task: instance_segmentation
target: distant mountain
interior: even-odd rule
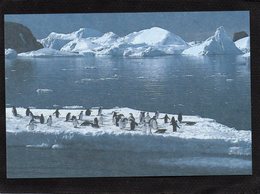
[[[183,54],[188,55],[226,55],[224,54],[233,55],[237,55],[242,54],[242,51],[238,49],[232,40],[227,34],[223,26],[222,26],[218,28],[217,29],[214,35],[210,37],[202,43],[198,45],[196,45],[183,51]]]
[[[36,40],[36,39],[33,35],[29,28],[28,28],[21,24],[17,23],[9,22],[5,22],[4,27],[4,31],[5,37],[4,35],[5,47],[7,49],[13,49],[18,53],[30,51],[35,50],[37,50],[44,47]]]

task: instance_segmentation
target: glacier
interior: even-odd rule
[[[223,26],[222,26],[218,28],[217,29],[214,35],[210,37],[202,43],[191,47],[183,51],[182,54],[187,55],[196,55],[194,56],[201,55],[241,55],[242,53],[242,51],[237,48],[233,41],[231,39],[227,34]]]
[[[189,125],[184,122],[179,124],[180,128],[176,132],[172,132],[172,126],[163,122],[160,118],[164,116],[164,113],[160,113],[158,124],[159,128],[167,129],[165,133],[155,133],[156,130],[152,129],[152,134],[149,133],[147,128],[143,126],[137,126],[135,131],[130,131],[129,123],[125,129],[120,129],[113,124],[112,119],[113,111],[121,113],[128,117],[131,112],[138,123],[139,110],[128,108],[121,108],[117,107],[110,109],[103,109],[103,124],[98,128],[93,128],[90,126],[81,126],[74,128],[72,122],[65,122],[65,117],[68,112],[76,116],[85,109],[79,106],[78,109],[73,108],[60,110],[61,115],[60,118],[53,118],[53,123],[51,127],[44,124],[37,123],[37,127],[33,130],[29,130],[26,126],[30,122],[30,117],[25,117],[25,108],[16,108],[20,117],[13,117],[11,108],[6,108],[6,138],[7,146],[40,147],[47,149],[65,149],[69,147],[79,147],[83,149],[93,149],[130,151],[139,152],[148,151],[150,152],[155,151],[175,153],[181,153],[182,155],[199,154],[211,154],[215,155],[220,154],[240,156],[251,156],[251,131],[234,129],[221,124],[210,118],[202,118],[198,116],[192,116],[184,115],[183,120],[197,123],[193,125]],[[53,114],[54,109],[31,109],[34,115],[44,114],[46,120],[48,116]],[[83,117],[84,120],[89,120],[93,121],[97,114],[98,108],[92,108],[92,115]],[[177,118],[177,115],[168,114],[168,116]],[[150,112],[152,117],[154,113]]]
[[[17,57],[17,53],[14,49],[8,48],[9,49],[5,49],[5,58],[10,59],[15,59]]]

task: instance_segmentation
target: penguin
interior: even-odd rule
[[[173,132],[176,132],[177,131],[177,127],[180,128],[177,123],[174,117],[173,116],[171,120],[171,124],[173,127]]]
[[[139,124],[140,124],[144,123],[145,113],[146,112],[141,111],[139,115]]]
[[[118,123],[119,124],[119,128],[122,129],[124,129],[126,126],[128,122],[128,119],[124,117],[121,117]]]
[[[59,118],[60,112],[59,114],[59,109],[56,109],[54,113],[52,114],[56,116],[56,118]]]
[[[99,107],[98,111],[98,115],[96,116],[100,116],[102,113],[102,107]]]
[[[156,119],[160,118],[159,117],[159,111],[156,111],[155,114]]]
[[[117,112],[113,112],[112,121],[115,126],[116,124],[116,122]]]
[[[145,125],[148,124],[151,118],[149,115],[148,111],[145,117]]]
[[[15,106],[13,106],[12,109],[13,116],[17,117],[18,116],[17,111]]]
[[[183,116],[182,118],[182,113],[179,113],[178,116],[178,118],[177,118],[180,124],[182,122]]]
[[[135,121],[135,119],[132,113],[129,113],[130,117],[129,118],[130,121],[131,119]]]
[[[92,125],[93,128],[99,128],[98,120],[95,116],[94,121],[94,123]]]
[[[86,117],[87,116],[90,116],[91,114],[91,110],[89,109],[88,108],[85,112]]]
[[[26,111],[26,116],[30,116],[30,112],[31,112],[29,108],[27,108]]]
[[[151,132],[151,129],[158,129],[158,124],[156,118],[156,116],[152,116],[154,117],[149,120],[149,126]]]
[[[168,123],[169,118],[170,119],[166,113],[164,117],[163,116],[164,122],[164,123]]]
[[[35,123],[34,119],[31,119],[28,125],[27,125],[29,130],[34,130],[35,126],[36,128],[37,126]]]
[[[43,124],[44,124],[44,118],[43,114],[41,114],[40,119],[40,123]]]
[[[81,111],[79,115],[79,120],[83,120],[83,111]]]
[[[73,120],[72,121],[74,128],[78,128],[78,124],[79,124],[77,119],[76,116],[73,116]]]
[[[69,121],[71,117],[71,113],[69,112],[66,116],[66,121]]]
[[[130,130],[135,130],[135,126],[139,125],[134,121],[136,120],[133,119],[129,119],[130,123]]]
[[[47,126],[51,126],[52,124],[52,116],[50,114],[47,120]]]

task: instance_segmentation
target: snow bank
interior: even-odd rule
[[[231,39],[227,34],[225,31],[224,27],[220,26],[222,27],[217,28],[217,29],[214,35],[203,42],[202,44],[196,45],[183,51],[182,54],[187,55],[228,55],[238,55],[243,53],[236,47],[236,46]]]
[[[247,37],[240,39],[235,42],[235,44],[243,53],[247,53],[250,52],[250,37]]]
[[[13,49],[7,48],[9,49],[5,49],[5,58],[10,59],[15,59],[17,56],[17,52]]]
[[[25,108],[17,108],[17,112],[23,117],[13,117],[11,108],[6,108],[6,120],[7,142],[7,146],[41,146],[51,148],[55,145],[63,149],[67,147],[79,147],[83,149],[127,150],[139,152],[142,151],[154,151],[190,154],[194,153],[201,154],[207,153],[212,154],[247,155],[251,155],[251,131],[246,131],[233,129],[218,123],[212,119],[197,117],[199,116],[183,116],[183,121],[191,121],[197,123],[194,125],[188,125],[184,123],[179,124],[181,128],[176,132],[172,132],[172,126],[168,124],[163,124],[163,119],[158,119],[159,128],[167,129],[165,133],[159,134],[152,130],[152,134],[149,134],[145,126],[137,126],[135,131],[130,131],[130,127],[128,123],[126,129],[120,129],[112,124],[112,112],[115,111],[124,114],[127,118],[132,112],[138,123],[139,111],[127,108],[104,109],[102,113],[104,114],[103,119],[103,125],[99,128],[93,128],[90,126],[81,126],[78,128],[74,128],[72,122],[65,122],[65,115],[69,112],[77,117],[82,109],[64,110],[60,110],[61,116],[59,119],[53,117],[53,125],[50,127],[45,124],[38,124],[34,130],[28,130],[25,126],[29,123],[30,117],[25,117]],[[53,114],[54,110],[44,109],[31,109],[34,115],[44,114],[45,118]],[[92,108],[92,116],[84,116],[83,120],[89,120],[93,121],[97,114],[97,108]],[[159,118],[163,117],[165,114],[160,114]],[[154,112],[149,114],[153,116]],[[175,115],[168,115],[173,116],[178,117]]]
[[[18,54],[19,57],[49,57],[56,56],[54,57],[60,56],[58,57],[63,56],[79,56],[79,54],[70,52],[66,52],[53,49],[49,48],[45,48],[41,49],[34,51],[27,52]]]

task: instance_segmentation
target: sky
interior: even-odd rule
[[[155,27],[160,27],[170,31],[182,37],[185,41],[200,40],[204,40],[213,35],[217,27],[224,26],[228,34],[232,37],[234,32],[243,31],[250,33],[249,15],[249,11],[222,11],[220,12],[159,12],[137,13],[95,13],[73,14],[27,14],[5,15],[5,21],[10,21],[20,23],[28,27],[37,39],[45,38],[52,32],[65,33],[69,33],[77,30],[82,27],[95,29],[104,33],[112,31],[120,36],[123,36],[135,31],[139,31],[148,28]]]

